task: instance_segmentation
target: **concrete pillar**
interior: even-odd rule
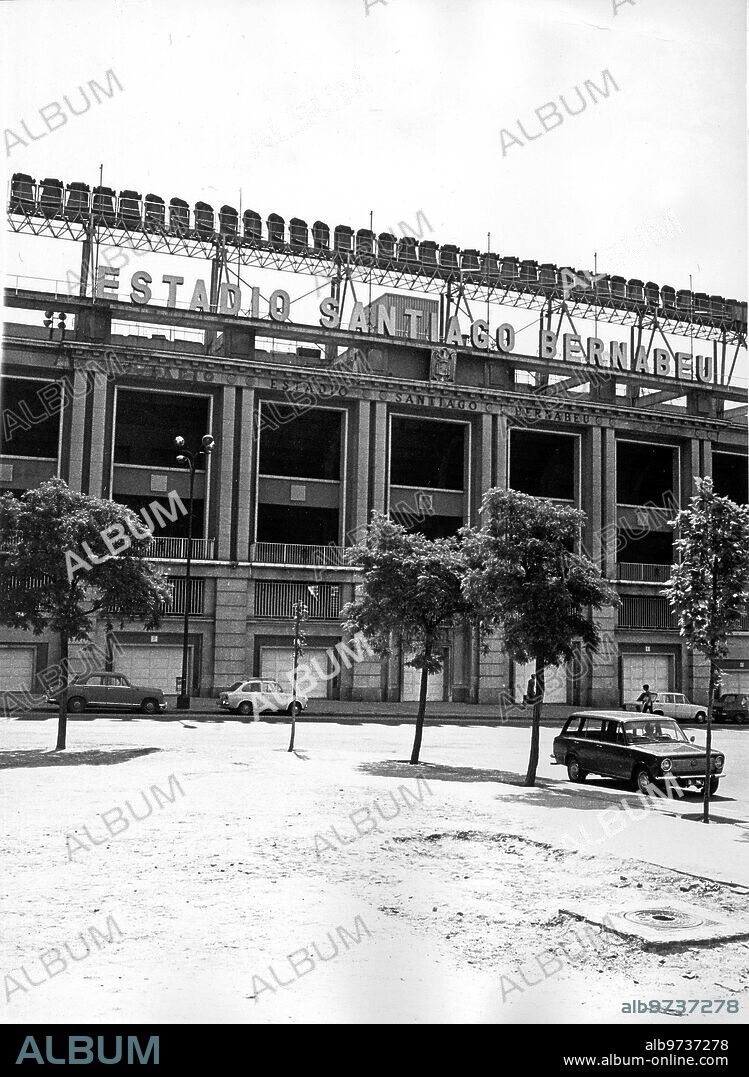
[[[350,425],[350,466],[351,476],[350,487],[349,532],[343,545],[356,544],[362,538],[368,522],[369,472],[370,450],[370,401],[360,400],[356,404],[352,423]]]
[[[583,455],[582,468],[582,487],[581,506],[587,515],[587,522],[583,532],[583,550],[598,568],[602,567],[602,514],[603,508],[602,485],[602,446],[601,427],[594,426],[585,432],[582,441],[581,450]]]
[[[488,651],[479,653],[479,684],[478,703],[489,704],[498,703],[502,692],[506,687],[509,692],[510,670],[509,658],[503,650],[501,631],[500,630],[486,640]]]
[[[700,440],[700,470],[699,468],[700,477],[706,478],[707,477],[712,478],[712,443],[706,438]]]
[[[388,457],[388,420],[387,403],[377,401],[374,405],[374,417],[371,459],[372,463],[371,510],[385,512],[388,486],[387,477]]]
[[[222,560],[231,560],[232,518],[232,496],[235,444],[235,415],[236,389],[232,386],[224,386],[221,395],[221,417],[220,426],[216,436],[218,460],[213,462],[219,469],[218,502],[215,513],[217,537],[217,559]]]
[[[249,561],[250,554],[250,539],[254,523],[253,482],[254,431],[253,420],[255,393],[252,388],[244,388],[239,392],[240,398],[236,405],[240,413],[239,439],[234,449],[238,460],[235,497],[237,509],[236,516],[236,559],[241,562]]]
[[[691,438],[680,443],[678,458],[678,462],[680,469],[680,494],[679,503],[681,507],[686,507],[690,499],[696,491],[695,478],[700,477],[700,441],[696,438]]]
[[[497,488],[506,489],[509,483],[508,466],[508,440],[509,436],[508,419],[503,415],[498,415],[496,419],[495,438],[495,472],[493,478],[493,483]]]
[[[616,487],[616,456],[615,431],[611,428],[602,428],[602,455],[601,459],[602,495],[601,499],[602,511],[600,539],[601,543],[602,571],[604,576],[609,579],[615,579],[616,575],[617,498]]]
[[[216,586],[215,636],[213,674],[213,689],[227,686],[239,678],[251,674],[246,665],[246,644],[248,609],[247,580],[236,575],[217,579]]]
[[[73,490],[82,492],[83,470],[83,459],[86,405],[88,393],[88,381],[86,371],[81,368],[76,368],[73,376],[71,410],[70,449],[70,455],[68,485]]]
[[[103,474],[105,451],[104,451],[107,422],[106,406],[107,396],[107,375],[98,371],[92,374],[93,382],[93,406],[91,422],[90,462],[88,490],[91,495],[98,497],[108,496],[108,477]]]
[[[472,476],[472,495],[469,509],[468,522],[475,526],[480,524],[479,510],[481,506],[483,494],[492,487],[492,415],[488,413],[482,413],[473,427]]]
[[[590,693],[589,705],[597,707],[610,707],[617,708],[619,704],[619,661],[618,648],[614,634],[617,621],[617,613],[614,607],[605,607],[594,612],[593,617],[601,635],[601,641],[597,652],[589,655],[587,660],[590,671],[589,681]]]

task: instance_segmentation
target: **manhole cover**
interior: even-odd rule
[[[635,924],[665,931],[687,928],[693,928],[708,923],[704,918],[677,908],[666,907],[662,908],[648,908],[632,910],[622,913],[622,919]]]

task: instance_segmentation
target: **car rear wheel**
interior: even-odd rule
[[[296,718],[301,712],[301,706],[299,702],[294,702],[288,705],[287,714]]]
[[[75,697],[70,698],[67,705],[67,710],[72,713],[80,713],[84,711],[86,707],[86,703],[83,697]]]
[[[651,790],[652,782],[652,777],[647,767],[641,766],[635,772],[633,781],[635,789],[643,795],[649,795]]]
[[[738,716],[737,714],[736,720],[737,724],[743,724],[747,721],[747,717],[743,714],[739,714]]]
[[[239,714],[244,716],[248,716],[253,714],[253,704],[247,701],[243,701],[245,702],[240,703],[237,709]]]
[[[704,724],[707,720],[707,716],[705,712],[699,711],[695,716],[695,721],[699,724]]]
[[[576,783],[581,783],[585,781],[588,773],[582,769],[576,756],[570,756],[567,761],[567,769],[569,780]]]
[[[655,715],[662,716],[664,715],[664,712],[661,710],[657,710],[653,711],[654,716]]]
[[[158,704],[156,700],[152,698],[147,698],[142,701],[140,708],[143,713],[150,714],[154,714],[158,709]]]

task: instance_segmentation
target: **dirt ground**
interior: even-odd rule
[[[179,723],[117,718],[70,722],[68,751],[52,754],[54,722],[12,722],[2,725],[5,896],[2,966],[6,1020],[337,1022],[663,1021],[663,1014],[628,1016],[622,1007],[636,1000],[700,1000],[697,1012],[668,1018],[677,1024],[743,1022],[749,984],[749,939],[655,951],[558,911],[582,903],[616,906],[625,901],[687,900],[704,910],[749,919],[749,896],[740,889],[597,850],[570,850],[559,839],[561,818],[591,813],[553,785],[542,768],[540,787],[529,791],[518,784],[527,758],[527,731],[509,728],[429,726],[418,776],[406,762],[412,733],[409,726],[300,724],[295,754],[287,753],[288,731],[282,724],[192,721]],[[696,824],[673,818],[673,841],[706,840]]]

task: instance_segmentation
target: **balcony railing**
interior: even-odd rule
[[[172,592],[172,600],[165,604],[163,611],[164,615],[181,615],[185,613],[186,577],[169,577],[168,582]],[[205,580],[200,578],[190,580],[190,604],[188,612],[192,615],[202,615],[204,611],[204,600]]]
[[[148,548],[148,556],[155,559],[186,560],[188,538],[155,536]],[[192,539],[191,560],[213,560],[215,540],[211,538],[205,539]]]
[[[619,581],[654,583],[666,582],[670,578],[672,566],[663,564],[639,563],[620,562],[617,566]]]
[[[342,567],[348,564],[347,555],[351,547],[343,547],[331,545],[314,545],[262,542],[255,542],[251,548],[251,559],[253,563],[270,564],[281,564],[299,567],[307,566]]]
[[[317,597],[312,596],[308,584],[295,582],[260,581],[256,583],[254,612],[256,617],[290,620],[294,615],[294,603],[304,603],[308,608],[310,620],[335,620],[339,616],[341,605],[340,587],[330,584],[321,584],[317,586]]]
[[[618,610],[618,624],[620,628],[627,628],[673,630],[678,630],[678,620],[669,605],[667,598],[658,596],[628,596],[624,595]]]

